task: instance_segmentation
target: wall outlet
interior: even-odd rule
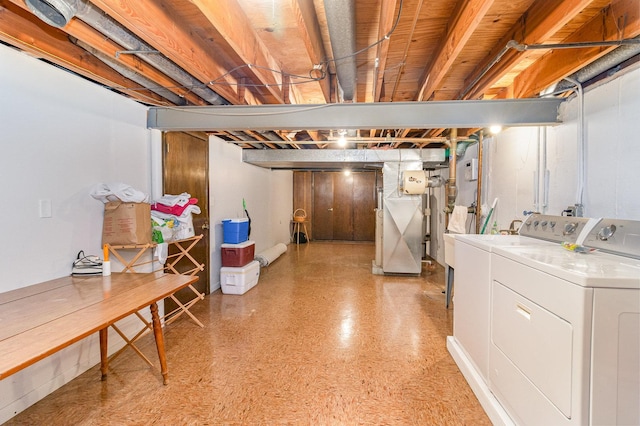
[[[42,218],[51,218],[52,216],[52,211],[51,200],[49,199],[40,199],[39,202],[39,217]]]

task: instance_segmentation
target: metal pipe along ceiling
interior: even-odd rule
[[[356,59],[354,55],[356,50],[355,23],[355,4],[354,0],[324,0],[324,4],[333,55],[336,68],[337,79],[342,93],[342,101],[350,102],[355,100],[356,74]]]
[[[185,100],[185,99],[162,87],[158,87],[154,82],[140,74],[130,69],[112,57],[104,54],[87,44],[79,40],[71,40],[76,44],[93,55],[98,59],[111,68],[125,77],[148,89],[176,105],[183,105]]]
[[[195,78],[183,70],[167,58],[157,52],[154,48],[131,33],[90,3],[85,0],[26,0],[26,4],[33,13],[45,22],[55,27],[64,27],[74,16],[100,32],[120,45],[127,50],[139,52],[137,56],[182,85],[211,104],[216,105],[228,104],[228,102]]]

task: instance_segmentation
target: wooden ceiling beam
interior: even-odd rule
[[[67,35],[62,31],[46,24],[36,17],[30,12],[24,9],[22,5],[17,5],[8,0],[0,0],[0,40],[17,47],[35,57],[44,59],[98,83],[116,90],[143,103],[161,105],[172,105],[167,100],[148,90],[140,90],[139,84],[126,78],[110,68],[86,51],[70,42]]]
[[[589,64],[614,49],[616,47],[592,47],[590,48],[566,49],[558,49],[549,52],[515,78],[513,91],[516,98],[523,98],[535,96],[548,87]],[[637,0],[619,0],[608,6],[572,35],[563,41],[567,43],[597,41],[613,41],[622,38],[632,38],[640,35],[640,10]]]
[[[225,66],[217,62],[214,56],[198,43],[189,31],[189,27],[176,22],[177,18],[158,2],[131,0],[90,0],[93,4],[101,9],[126,28],[167,57],[204,84],[208,84],[214,80],[217,84],[210,84],[210,88],[226,99],[231,103],[237,103],[238,95],[236,88],[238,83],[234,76],[230,74]],[[247,96],[243,97],[247,104],[259,104],[256,100]]]
[[[514,40],[524,44],[539,44],[545,42],[583,10],[593,0],[570,0],[566,1],[548,0],[543,0],[534,3],[518,22],[508,31],[496,45],[484,62],[477,67],[477,71],[465,80],[465,85],[462,89],[461,94],[467,92],[461,99],[476,99],[508,73],[520,62],[536,52],[530,51],[520,52],[514,49],[503,52],[509,41]],[[502,53],[504,54],[497,64],[490,64]]]
[[[377,63],[374,69],[374,77],[373,75],[374,87],[373,102],[379,102],[381,98],[384,78],[384,72],[386,66],[390,44],[388,39],[376,45],[376,57]],[[392,28],[396,17],[397,0],[382,0],[381,5],[377,40],[383,39],[389,32]]]
[[[237,61],[248,65],[242,72],[248,74],[258,84],[264,85],[263,89],[271,96],[271,103],[285,103],[282,87],[282,72],[279,65],[256,33],[250,21],[236,0],[215,1],[205,0],[190,0],[202,13],[208,20],[228,45],[236,56]]]
[[[448,25],[448,30],[441,42],[435,58],[425,70],[420,81],[420,89],[416,98],[417,102],[426,99],[430,99],[436,90],[437,90],[456,59],[469,40],[473,33],[480,24],[495,0],[468,0],[459,2],[459,6]]]
[[[324,70],[317,70],[318,75],[324,71],[325,77],[318,81],[320,88],[327,103],[331,102],[331,92],[328,66],[325,62],[328,57],[324,48],[320,26],[315,11],[313,0],[291,0],[291,5],[297,20],[300,33],[306,47],[310,61],[315,65],[320,66],[324,66]]]

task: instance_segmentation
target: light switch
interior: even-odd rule
[[[52,217],[52,213],[51,200],[49,199],[40,199],[39,202],[39,214],[40,218],[50,218]]]

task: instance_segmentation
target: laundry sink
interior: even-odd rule
[[[445,264],[453,268],[454,268],[455,258],[455,234],[447,233],[443,234],[444,241],[445,247],[444,245],[444,250]]]

